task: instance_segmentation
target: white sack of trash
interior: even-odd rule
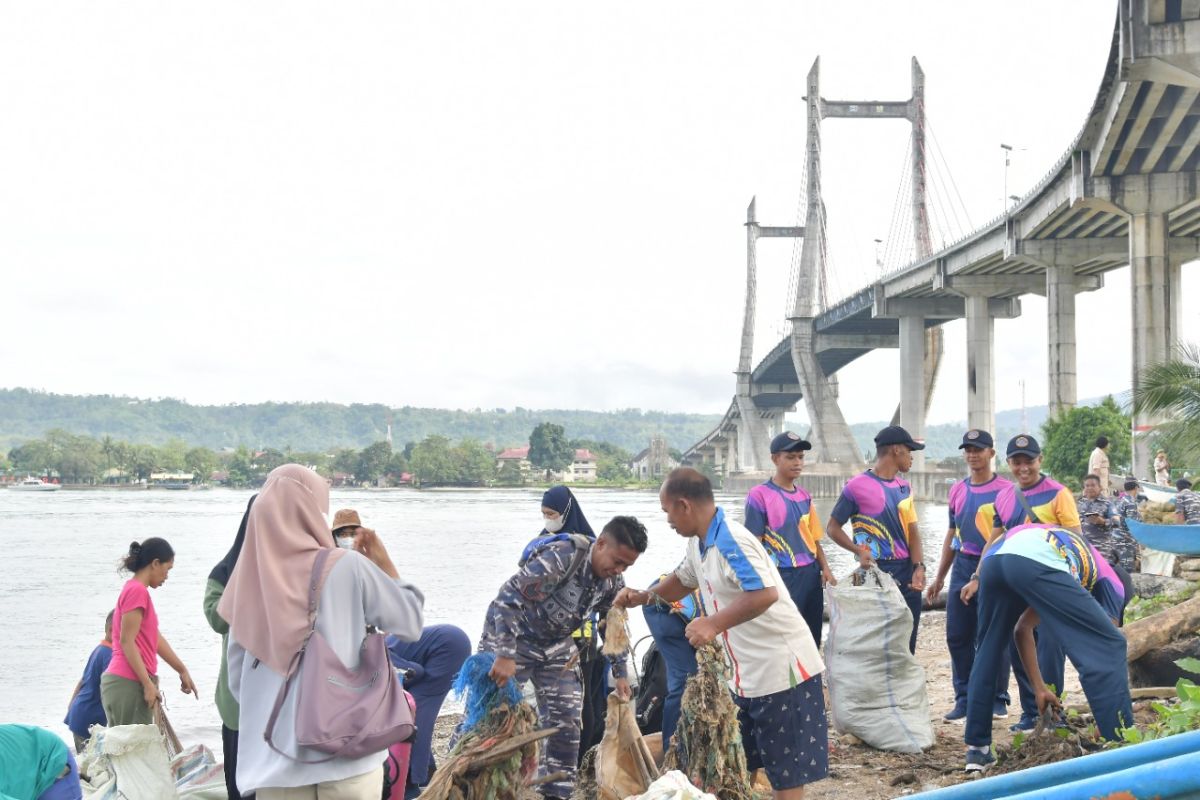
[[[934,744],[924,670],[909,650],[913,616],[893,578],[875,567],[865,570],[858,570],[827,589],[830,608],[830,628],[825,647],[831,719],[836,732],[852,734],[876,749],[915,754]]]
[[[84,800],[123,800],[127,798],[186,798],[190,800],[228,800],[222,766],[207,747],[198,744],[170,759],[163,736],[155,724],[118,726],[112,728],[92,727],[90,742],[80,758],[80,773],[88,778],[81,781]]]

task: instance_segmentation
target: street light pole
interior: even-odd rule
[[[1004,162],[1004,189],[1003,193],[1005,208],[1006,213],[1009,194],[1008,196],[1007,185],[1008,170],[1010,165],[1011,152],[1015,149],[1011,145],[1000,143],[1000,147],[1004,152],[1005,161]]]

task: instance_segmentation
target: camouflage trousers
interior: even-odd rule
[[[515,661],[517,666],[516,679],[519,684],[532,683],[536,695],[540,728],[557,728],[558,732],[544,740],[541,753],[539,775],[544,776],[559,772],[566,773],[564,778],[541,786],[544,797],[569,798],[575,785],[581,733],[582,683],[577,663],[568,665],[578,649],[570,638],[545,648],[518,639]],[[488,643],[483,641],[480,650],[488,650]]]
[[[1093,545],[1100,554],[1113,566],[1120,566],[1127,572],[1133,572],[1138,551],[1136,542],[1128,532],[1118,527],[1114,527],[1106,530],[1084,523],[1083,528],[1083,533],[1086,540]]]

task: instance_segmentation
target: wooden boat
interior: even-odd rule
[[[1146,496],[1150,502],[1165,503],[1173,503],[1177,490],[1173,487],[1166,487],[1147,481],[1138,481],[1139,485],[1138,491]]]
[[[1138,542],[1151,549],[1182,555],[1200,555],[1200,525],[1189,525],[1183,524],[1169,525],[1145,523],[1130,519],[1126,523],[1131,534]]]

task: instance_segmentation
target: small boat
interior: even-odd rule
[[[1131,534],[1138,542],[1151,549],[1182,555],[1200,555],[1200,525],[1177,524],[1169,525],[1145,523],[1130,519],[1126,523]]]
[[[1162,486],[1149,481],[1138,481],[1139,487],[1138,491],[1146,496],[1150,502],[1163,503],[1173,503],[1177,490],[1172,487]]]
[[[11,491],[27,491],[48,492],[60,490],[62,485],[47,482],[35,477],[29,476],[19,483],[9,487]]]

